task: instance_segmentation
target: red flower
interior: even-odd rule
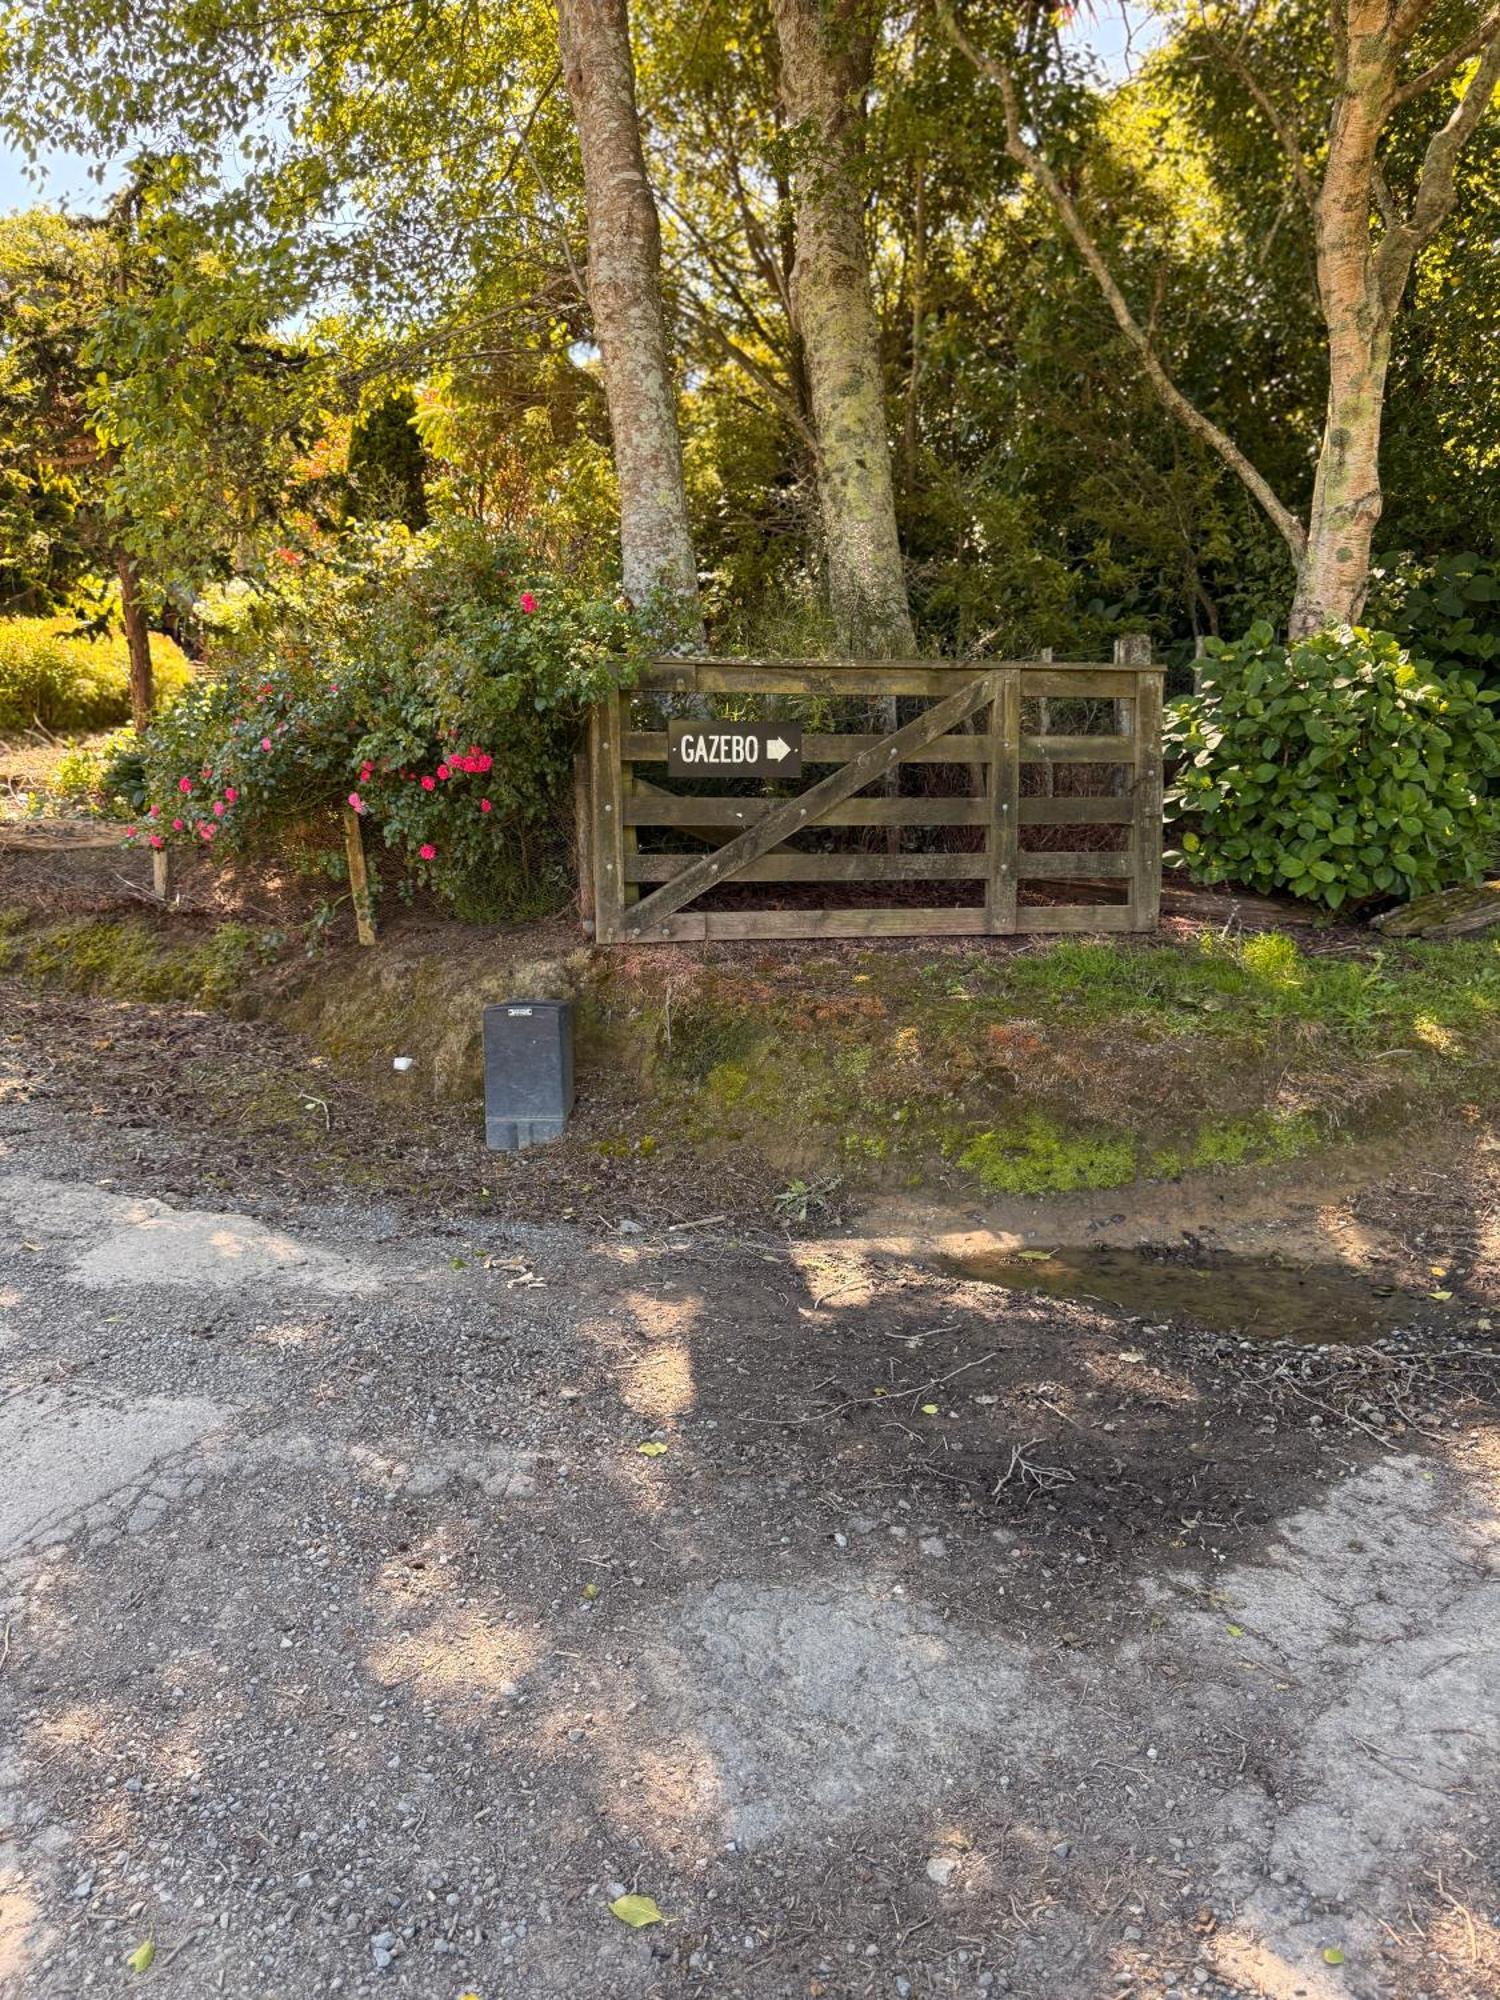
[[[184,776],[178,780],[178,789],[183,795],[190,794],[193,788],[191,780]]]
[[[262,737],[261,746],[263,752],[269,752],[272,747],[271,737]]]
[[[127,839],[136,837],[137,829],[134,825],[125,828],[125,836]]]
[[[436,776],[438,780],[446,781],[450,775],[449,767],[444,763],[440,763],[436,770]]]
[[[431,791],[435,789],[435,779],[430,775],[423,775],[420,781],[421,785],[424,790]]]
[[[154,818],[158,817],[160,813],[160,806],[153,804],[148,809],[148,816]]]
[[[164,839],[159,835],[153,834],[149,836],[149,845],[154,849],[160,850],[164,848],[165,844]]]
[[[419,850],[420,858],[430,861],[436,858],[436,847],[430,843],[424,843]]]
[[[530,590],[522,593],[520,601],[520,607],[523,612],[529,614],[535,612],[537,608],[537,600]]]
[[[482,798],[479,803],[479,808],[482,814],[489,814],[492,810],[492,802],[487,798]]]
[[[348,805],[358,814],[364,814],[366,810],[365,804],[357,791],[352,791],[348,796]]]
[[[184,830],[185,824],[181,818],[174,818],[172,822],[172,827],[174,831],[180,832]]]
[[[232,805],[237,801],[238,795],[236,788],[232,787],[226,787],[224,793],[224,798],[226,802]]]

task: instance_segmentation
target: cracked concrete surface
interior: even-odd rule
[[[1456,1854],[1489,1855],[1500,1767],[1500,1526],[1493,1478],[1425,1449],[1330,1465],[1326,1486],[1232,1560],[1140,1561],[1083,1588],[1048,1542],[1046,1509],[1002,1533],[971,1510],[926,1524],[871,1458],[838,1469],[871,1517],[821,1481],[817,1444],[789,1475],[783,1446],[719,1415],[643,1459],[638,1367],[694,1319],[668,1279],[654,1326],[649,1251],[605,1258],[581,1231],[531,1249],[550,1273],[540,1297],[478,1273],[456,1294],[445,1244],[415,1241],[396,1265],[373,1239],[336,1248],[247,1214],[187,1210],[73,1181],[0,1176],[8,1376],[0,1416],[0,1623],[11,1650],[0,1699],[0,1995],[21,2000],[129,1991],[124,1954],[144,1935],[163,1946],[151,1984],[167,1996],[460,1995],[1024,1995],[1055,2000],[1192,1991],[1257,2000],[1416,2000],[1381,1937],[1426,1875]],[[657,1893],[672,1923],[633,1937],[606,1910],[622,1886]],[[725,1342],[750,1269],[728,1253],[709,1283]],[[814,1882],[823,1898],[793,1922],[787,1904]]]

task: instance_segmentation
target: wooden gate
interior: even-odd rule
[[[1161,724],[1162,670],[1124,641],[1112,666],[1047,662],[894,663],[661,660],[642,673],[635,689],[605,699],[592,717],[580,817],[580,871],[598,943],[1148,930],[1158,923],[1162,828]],[[803,787],[685,793],[661,784],[669,741],[660,716],[661,696],[778,697],[778,718],[810,702],[847,706],[849,697],[895,697],[922,710],[889,734],[805,733]],[[932,906],[862,900],[850,907],[744,907],[747,885],[865,884],[947,884]],[[884,830],[875,843],[852,847],[853,829]]]

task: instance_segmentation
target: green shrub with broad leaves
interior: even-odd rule
[[[1426,565],[1409,556],[1383,562],[1375,566],[1367,612],[1370,625],[1392,632],[1415,657],[1430,661],[1439,674],[1465,673],[1484,686],[1500,686],[1500,560],[1462,552],[1443,556]]]
[[[1173,855],[1201,883],[1231,882],[1259,892],[1288,891],[1336,910],[1376,899],[1405,898],[1481,877],[1500,853],[1500,802],[1489,789],[1500,768],[1500,693],[1486,693],[1466,674],[1439,675],[1409,656],[1390,633],[1334,628],[1287,646],[1262,622],[1235,644],[1210,641],[1199,694],[1172,704],[1167,737],[1176,772],[1166,804],[1178,841]]]
[[[52,732],[95,731],[128,721],[130,714],[128,653],[123,635],[82,636],[67,617],[0,619],[0,731],[19,732],[39,725]],[[152,634],[151,651],[158,703],[169,704],[191,679],[192,669],[178,646],[163,634]]]
[[[156,846],[182,843],[222,852],[312,849],[332,875],[342,869],[341,807],[360,813],[375,862],[382,843],[395,864],[375,874],[407,888],[422,882],[459,915],[478,919],[535,914],[565,899],[572,763],[581,721],[594,700],[629,676],[637,647],[634,625],[623,604],[603,602],[532,562],[517,544],[470,523],[450,521],[415,535],[397,525],[352,530],[320,558],[284,549],[276,592],[239,595],[211,609],[222,619],[205,675],[148,734],[136,794],[139,817],[133,837]]]

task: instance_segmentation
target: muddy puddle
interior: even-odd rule
[[[977,1255],[942,1260],[946,1272],[977,1282],[1059,1298],[1099,1302],[1148,1319],[1180,1321],[1209,1330],[1318,1343],[1370,1341],[1412,1320],[1419,1301],[1408,1291],[1382,1284],[1337,1265],[1292,1263],[1269,1257],[1217,1256],[1197,1263],[1147,1248],[1061,1248],[1048,1253]]]

